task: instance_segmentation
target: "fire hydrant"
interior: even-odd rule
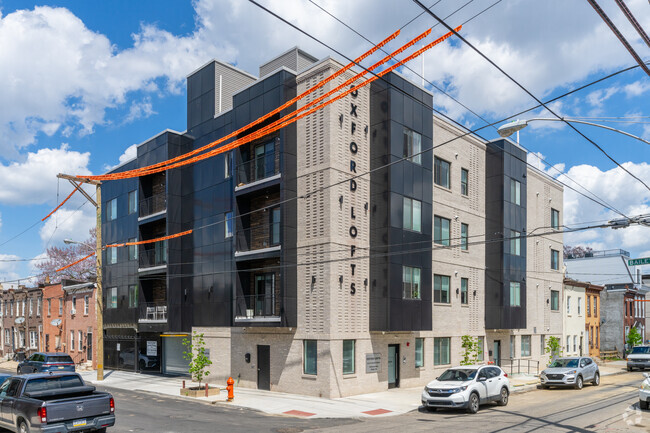
[[[227,401],[229,402],[233,401],[234,397],[234,381],[232,377],[229,377],[227,381],[227,386],[226,388],[228,392],[228,396]]]

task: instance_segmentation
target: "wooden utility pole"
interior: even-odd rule
[[[102,278],[102,247],[101,206],[101,182],[74,176],[63,174],[57,174],[58,178],[66,179],[92,204],[96,207],[96,295],[96,308],[97,330],[96,334],[97,380],[102,381],[104,378],[104,350],[103,327],[103,301]],[[86,183],[96,186],[96,196],[94,201],[80,186],[80,183]]]

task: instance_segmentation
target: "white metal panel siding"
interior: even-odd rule
[[[268,63],[264,65],[260,66],[260,71],[259,76],[262,77],[284,66],[291,70],[296,71],[298,66],[298,52],[294,49],[287,53],[274,59]]]
[[[231,109],[233,105],[233,95],[256,80],[249,76],[236,71],[219,63],[215,63],[215,113],[217,116],[220,112],[224,112]],[[220,103],[220,96],[221,98],[221,111],[219,111]],[[221,78],[221,94],[220,91],[220,76]]]

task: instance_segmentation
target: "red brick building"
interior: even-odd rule
[[[97,325],[96,312],[95,283],[83,283],[71,285],[63,284],[64,298],[64,340],[66,343],[66,352],[70,354],[73,360],[77,364],[84,363],[89,366],[96,367],[96,323]]]
[[[41,310],[42,304],[42,293],[40,288],[28,288],[20,285],[18,289],[1,290],[0,299],[0,307],[2,318],[2,354],[9,357],[16,352],[24,352],[28,355],[33,352],[41,350],[42,318]]]
[[[43,350],[47,352],[52,352],[63,351],[63,328],[64,294],[61,283],[42,285],[43,297]]]

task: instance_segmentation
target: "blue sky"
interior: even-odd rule
[[[167,128],[185,131],[186,115],[185,76],[214,57],[226,61],[257,75],[259,65],[296,44],[318,57],[340,57],[245,1],[234,0],[57,1],[0,1],[0,139],[0,281],[26,277],[35,273],[28,262],[5,261],[38,257],[49,246],[61,244],[63,238],[84,239],[93,221],[93,211],[79,195],[46,223],[36,223],[71,191],[69,183],[56,180],[56,172],[98,174],[128,158],[135,145]],[[632,58],[586,2],[511,0],[499,3],[465,25],[462,34],[543,101],[634,64]],[[536,122],[520,133],[521,144],[531,151],[530,161],[575,187],[571,179],[629,215],[650,213],[650,192],[619,169],[592,145],[559,122]],[[424,77],[491,122],[536,105],[533,100],[460,42],[451,40],[424,55]],[[638,67],[551,104],[560,115],[590,119],[650,140],[650,78]],[[360,0],[356,2],[320,1],[316,2],[375,43],[422,12],[412,1]],[[305,0],[265,0],[263,4],[351,58],[369,49],[368,43]],[[627,168],[650,184],[650,145],[590,126],[576,126]],[[624,248],[635,256],[650,256],[649,229],[639,227],[623,230],[591,231],[567,236],[566,243],[587,245],[597,249]],[[566,190],[564,220],[567,225],[606,220],[616,215]],[[642,58],[650,60],[650,47],[646,46],[612,2],[600,3]],[[472,129],[484,123],[438,91],[433,92],[436,108]],[[408,25],[388,49],[394,49],[436,23],[425,14]],[[450,25],[456,26],[493,4],[495,0],[475,0],[448,18]],[[645,29],[650,28],[650,10],[646,0],[627,0],[628,6]],[[459,2],[441,0],[432,10],[444,18],[459,8]],[[536,154],[568,175],[542,166]],[[520,117],[551,117],[539,109]],[[489,139],[497,137],[494,127],[479,133]],[[419,83],[421,79],[409,71],[401,71]],[[436,37],[444,33],[440,25],[433,32]],[[419,73],[419,59],[410,66]]]

